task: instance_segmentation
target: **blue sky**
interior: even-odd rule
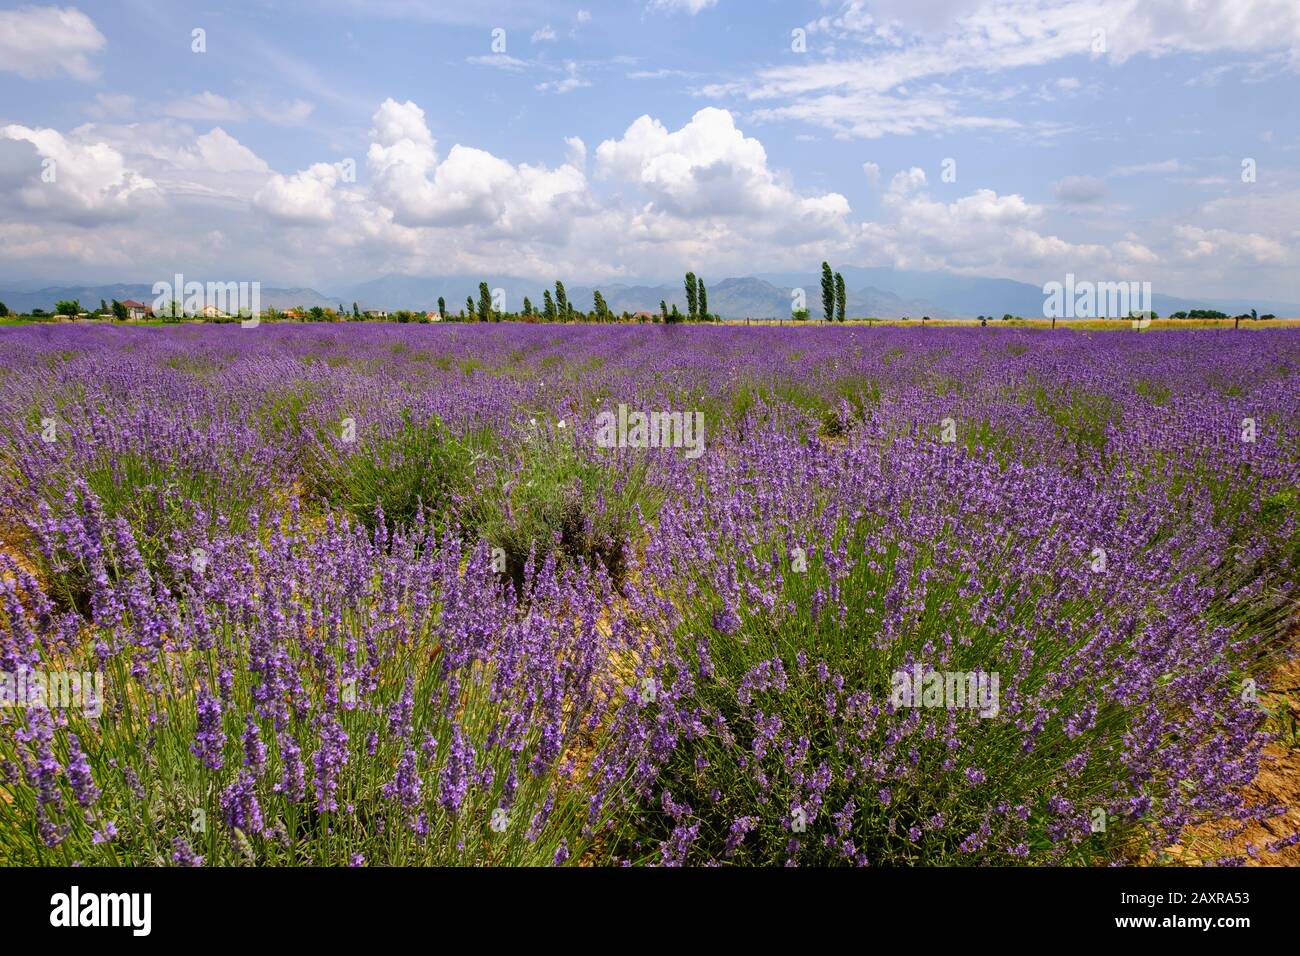
[[[0,5],[0,282],[63,280],[151,282],[179,271],[203,278],[331,287],[388,273],[512,275],[604,282],[675,277],[688,268],[720,277],[837,264],[947,270],[1043,283],[1072,272],[1084,279],[1149,281],[1166,294],[1300,299],[1300,109],[1300,5],[1291,0],[999,0],[807,2],[749,0],[633,0],[614,2],[351,0],[202,3],[113,0],[76,6]]]

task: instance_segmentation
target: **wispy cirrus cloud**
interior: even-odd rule
[[[1166,160],[1116,166],[1111,169],[1111,175],[1121,177],[1135,176],[1148,174],[1169,173],[1174,173],[1187,171],[1189,167],[1178,159],[1168,159]]]
[[[219,122],[242,122],[251,119],[259,119],[276,125],[289,126],[300,125],[308,119],[314,110],[313,104],[301,99],[277,103],[257,101],[248,104],[208,91],[174,99],[163,104],[160,111],[163,115],[177,119]]]
[[[530,62],[504,53],[489,54],[466,57],[465,62],[477,66],[485,66],[511,72],[524,72],[530,68]]]
[[[1093,176],[1069,176],[1054,184],[1053,191],[1058,201],[1071,205],[1083,205],[1101,202],[1108,194],[1108,187],[1103,179]]]
[[[678,12],[683,12],[694,15],[704,10],[717,5],[718,0],[650,0],[646,8],[653,11]]]
[[[1136,56],[1157,57],[1176,53],[1284,51],[1293,69],[1300,66],[1300,6],[1288,0],[1071,0],[1062,3],[1045,0],[956,0],[938,5],[947,12],[942,29],[930,32],[935,23],[896,19],[903,6],[850,0],[835,13],[806,24],[807,53],[791,52],[796,62],[760,68],[747,78],[703,85],[696,93],[713,98],[737,97],[756,104],[755,115],[766,120],[795,120],[823,126],[845,137],[866,138],[949,129],[994,129],[1026,125],[1012,118],[970,111],[961,95],[933,84],[939,79],[960,75],[1004,74],[1019,68],[1039,67],[1069,58],[1102,59],[1119,65]]]
[[[541,92],[546,92],[562,94],[577,89],[590,86],[592,82],[581,75],[578,65],[575,61],[565,61],[563,76],[557,79],[536,84],[535,89]]]

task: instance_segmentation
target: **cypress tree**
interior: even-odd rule
[[[834,274],[837,303],[837,320],[844,323],[846,316],[846,302],[845,283],[841,274],[837,272]]]
[[[687,318],[693,321],[697,317],[698,299],[697,279],[693,272],[687,272],[685,276],[685,291],[687,302]]]
[[[821,282],[824,317],[827,322],[832,321],[834,317],[836,299],[834,278],[831,268],[825,260],[822,264],[822,275]]]

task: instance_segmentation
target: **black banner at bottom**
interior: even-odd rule
[[[117,945],[187,942],[344,942],[422,925],[489,935],[498,945],[517,932],[521,941],[561,935],[593,941],[677,936],[688,928],[692,940],[712,932],[731,941],[753,933],[770,940],[785,932],[804,940],[850,929],[861,940],[876,925],[882,934],[917,931],[939,943],[933,934],[994,932],[1047,941],[1134,936],[1176,940],[1192,934],[1228,941],[1240,934],[1276,933],[1293,924],[1296,872],[1288,869],[1139,869],[683,870],[561,868],[553,870],[354,869],[190,869],[0,869],[0,915],[9,934],[112,938]]]

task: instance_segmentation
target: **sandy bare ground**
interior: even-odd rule
[[[1189,831],[1181,842],[1166,851],[1177,865],[1201,865],[1226,857],[1245,857],[1247,866],[1300,866],[1300,843],[1272,853],[1264,849],[1266,845],[1300,831],[1300,735],[1296,732],[1300,722],[1300,657],[1280,667],[1270,676],[1271,691],[1260,696],[1261,702],[1271,715],[1270,727],[1282,737],[1264,749],[1265,759],[1255,780],[1246,788],[1245,795],[1251,806],[1279,804],[1287,808],[1284,814],[1249,823],[1237,833],[1242,824],[1232,820],[1205,824]]]

